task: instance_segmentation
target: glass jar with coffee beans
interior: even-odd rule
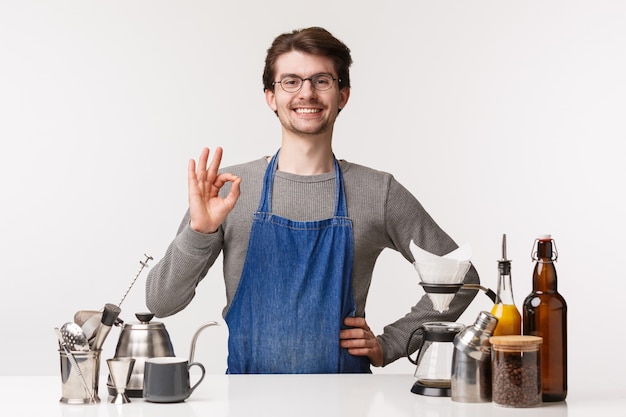
[[[537,336],[517,335],[509,335],[507,336],[493,336],[489,339],[492,346],[491,352],[492,376],[492,399],[495,404],[500,406],[522,408],[539,406],[542,402],[541,367],[541,346],[543,339]]]

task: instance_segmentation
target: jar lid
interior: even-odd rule
[[[543,338],[538,336],[522,335],[506,335],[502,336],[492,336],[489,340],[491,344],[495,347],[499,346],[512,348],[513,347],[518,347],[522,348],[527,347],[533,347],[542,344]]]

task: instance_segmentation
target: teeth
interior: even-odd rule
[[[321,111],[320,109],[304,108],[299,108],[294,110],[298,113],[304,113],[308,114],[317,113]]]

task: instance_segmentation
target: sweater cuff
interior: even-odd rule
[[[379,335],[377,338],[383,352],[383,361],[382,368],[398,359],[399,358],[390,354],[392,350],[388,345],[385,339]]]
[[[206,256],[207,251],[211,249],[221,238],[221,234],[220,230],[216,231],[215,233],[207,234],[194,231],[189,225],[186,225],[177,238],[179,248],[190,255],[202,256]]]

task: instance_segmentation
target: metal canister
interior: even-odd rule
[[[72,365],[70,358],[64,350],[59,350],[60,358],[60,366],[62,385],[62,395],[60,402],[66,404],[90,404],[99,403],[100,399],[98,395],[100,359],[101,350],[91,351],[72,351],[71,353],[79,370]]]
[[[492,402],[491,346],[489,340],[497,323],[497,318],[488,312],[481,311],[473,325],[467,327],[457,334],[453,342],[454,347],[452,363],[451,382],[451,399],[456,402],[475,403]]]

